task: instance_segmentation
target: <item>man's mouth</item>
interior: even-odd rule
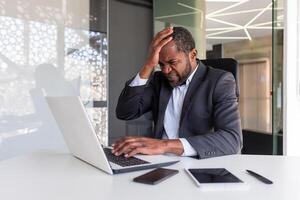
[[[171,75],[168,75],[166,78],[170,81],[174,81],[179,78],[178,77],[176,74],[175,74]]]
[[[168,80],[171,81],[175,80],[175,77],[173,76],[171,77],[167,77]]]

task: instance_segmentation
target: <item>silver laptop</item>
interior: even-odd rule
[[[116,156],[111,153],[111,149],[103,147],[99,141],[91,122],[87,114],[84,106],[80,98],[76,96],[70,96],[66,97],[46,97],[46,100],[55,119],[63,135],[65,141],[71,153],[76,157],[110,174],[114,174],[134,171],[167,166],[178,162],[178,158],[174,156],[157,155],[153,156],[145,155],[139,155],[130,158],[126,158],[123,156]]]

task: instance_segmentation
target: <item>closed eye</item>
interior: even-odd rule
[[[177,64],[177,61],[172,61],[167,63],[169,63],[169,65],[174,66]]]

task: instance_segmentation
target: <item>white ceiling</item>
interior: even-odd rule
[[[272,34],[272,0],[206,0],[206,23],[207,21],[206,34],[207,42],[209,45],[246,39],[251,40],[254,38]],[[283,20],[283,12],[282,8],[277,9],[278,17],[278,22],[277,26],[281,27],[283,25],[279,22]]]
[[[183,25],[193,29],[197,21],[194,19],[206,19],[206,42],[208,47],[212,45],[241,40],[251,40],[255,38],[273,34],[272,33],[272,0],[206,0],[206,12],[204,17],[202,9],[198,8],[203,4],[196,2],[200,0],[161,0],[159,5],[156,5],[155,19],[166,23]],[[277,16],[276,25],[278,29],[282,28],[283,12],[282,5],[278,5],[276,10]],[[276,0],[278,4],[283,2],[285,0]]]

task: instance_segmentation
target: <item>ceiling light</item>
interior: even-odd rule
[[[237,31],[243,29],[243,27],[236,27],[229,29],[218,32],[210,33],[212,34],[207,34],[208,37],[221,34],[230,32]]]
[[[180,3],[177,3],[177,5],[191,9],[196,11],[203,12],[203,11],[197,8],[190,6],[186,4],[182,3],[178,2]]]
[[[248,26],[260,16],[268,9],[270,9],[268,8],[272,6],[272,3],[271,3],[261,11],[253,18],[244,26]]]
[[[246,27],[244,27],[244,31],[246,34],[248,39],[251,40],[252,40],[252,39]]]
[[[252,9],[239,11],[224,13],[216,14],[212,17],[217,17],[224,16],[233,15],[242,14],[256,12],[261,11],[265,8],[260,8],[258,9]],[[270,10],[272,10],[272,8],[267,9]]]
[[[243,27],[243,26],[236,24],[225,21],[218,19],[207,17],[207,19],[213,21],[224,24],[235,27]]]
[[[223,12],[230,9],[238,6],[242,4],[247,2],[248,1],[250,0],[241,0],[243,1],[239,1],[239,2],[224,8],[218,10],[208,14],[207,16],[211,17],[212,16],[213,16],[218,13]]]

